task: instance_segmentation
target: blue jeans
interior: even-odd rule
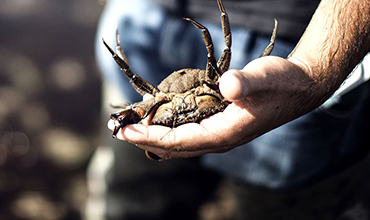
[[[287,190],[305,186],[317,182],[346,168],[367,154],[365,143],[367,140],[366,133],[369,129],[370,92],[368,83],[342,97],[342,101],[328,109],[319,108],[256,139],[249,143],[222,154],[209,154],[201,157],[202,168],[210,169],[223,176],[236,180],[246,186],[264,188],[271,190]],[[116,95],[123,96],[125,101],[132,102],[139,101],[143,98],[134,90],[101,43],[100,37],[104,37],[109,45],[114,45],[114,25],[118,23],[121,43],[130,64],[131,70],[155,85],[175,70],[187,67],[204,69],[206,64],[206,52],[200,31],[187,22],[176,16],[167,13],[147,0],[111,0],[108,5],[102,17],[97,37],[97,59],[105,82],[116,89]],[[241,69],[251,60],[257,58],[269,42],[270,37],[254,33],[241,27],[231,27],[233,38],[231,68]],[[208,28],[212,36],[215,49],[216,58],[220,55],[224,47],[223,35],[219,24],[214,24],[202,20],[198,21]],[[295,43],[281,40],[277,34],[277,40],[272,55],[286,57],[293,48]],[[115,167],[114,172],[129,167]],[[125,162],[136,159],[130,156]],[[273,21],[271,21],[271,31],[273,27]]]

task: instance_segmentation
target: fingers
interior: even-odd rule
[[[137,146],[142,149],[147,151],[155,155],[156,160],[159,161],[173,159],[179,159],[196,157],[209,153],[214,153],[216,152],[210,149],[201,149],[191,150],[185,149],[177,151],[170,150],[166,150],[162,148],[150,146],[148,145],[141,145],[139,144],[135,146]]]
[[[153,125],[149,126],[138,124],[129,125],[122,129],[117,135],[117,139],[129,141],[144,150],[146,150],[158,156],[164,160],[176,158],[187,158],[199,156],[206,153],[214,152],[215,151],[208,148],[203,148],[206,144],[204,140],[206,140],[205,136],[210,135],[198,124],[194,123],[190,123],[176,128],[171,128],[163,126]],[[111,119],[108,123],[108,128],[113,129],[114,127],[114,123]],[[189,138],[189,136],[193,136],[193,133],[200,134],[204,133],[204,136]]]
[[[203,139],[210,133],[198,124],[194,123],[189,123],[184,125],[183,125],[176,128],[172,128],[163,126],[155,125],[145,126],[147,125],[137,124],[129,125],[122,129],[121,134],[122,140],[126,140],[133,143],[138,144],[155,146],[163,148],[168,150],[172,150],[177,151],[182,149],[179,148],[186,148],[190,150],[193,150],[197,148],[197,146],[205,144],[207,142]],[[197,136],[196,140],[188,138],[195,135]]]
[[[207,153],[226,152],[237,145],[232,141],[235,139],[230,139],[230,126],[228,123],[233,120],[224,118],[227,117],[223,113],[215,114],[212,118],[204,119],[201,124],[195,123],[190,123],[179,126],[175,128],[171,128],[157,125],[150,125],[150,126],[139,124],[128,125],[121,130],[117,135],[117,139],[128,141],[135,144],[142,149],[147,150],[157,155],[163,159],[184,158],[195,157]],[[114,126],[114,123],[110,120],[107,125],[111,130]],[[235,113],[230,114],[235,116]]]
[[[134,137],[136,131],[129,127],[123,131],[124,136],[130,136],[130,141],[136,142],[137,140],[143,144],[138,143],[137,146],[158,156],[164,160],[178,158],[185,158],[196,157],[208,153],[224,152],[229,150],[227,141],[219,141],[225,137],[212,132],[203,126],[206,126],[195,123],[190,123],[188,124],[182,125],[176,128],[169,128],[162,126],[137,127],[134,129],[144,129],[139,131],[148,139],[143,141],[140,136]]]

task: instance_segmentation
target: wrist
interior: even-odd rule
[[[330,74],[322,74],[326,71],[324,70],[320,70],[320,65],[315,65],[313,61],[309,62],[308,59],[301,58],[296,56],[291,56],[291,55],[286,59],[290,62],[298,68],[299,68],[301,72],[309,78],[313,80],[310,87],[308,87],[312,94],[311,93],[312,98],[316,100],[316,108],[332,95],[336,89],[336,86],[331,84],[334,80],[329,80],[328,77]]]

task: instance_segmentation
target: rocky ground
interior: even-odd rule
[[[0,4],[0,220],[11,219],[33,219],[38,220],[81,219],[80,212],[87,195],[85,177],[86,166],[97,144],[98,131],[102,126],[99,119],[100,105],[100,78],[94,59],[94,41],[97,22],[104,3],[98,0],[68,0],[58,1],[36,0],[2,0]]]

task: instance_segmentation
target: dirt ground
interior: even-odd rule
[[[82,220],[81,213],[88,195],[86,181],[86,168],[98,142],[100,129],[106,129],[105,121],[100,118],[101,80],[96,66],[94,54],[94,42],[97,23],[104,4],[104,0],[67,0],[59,1],[37,0],[2,0],[0,4],[0,220]],[[227,191],[222,186],[218,196],[223,202],[212,201],[201,208],[200,215],[204,220],[227,219],[230,202]]]
[[[87,195],[85,177],[86,166],[97,144],[97,134],[102,125],[99,118],[100,106],[100,78],[94,59],[94,41],[97,22],[104,3],[98,0],[68,0],[58,1],[36,0],[0,0],[0,220],[15,219],[55,220],[62,219],[81,219],[80,213]]]

